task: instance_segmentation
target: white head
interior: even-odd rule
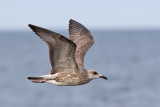
[[[98,73],[94,70],[87,70],[89,79],[91,79],[102,78],[107,80],[108,78]]]

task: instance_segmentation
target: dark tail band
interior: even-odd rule
[[[30,80],[35,83],[42,83],[47,82],[42,78],[44,77],[29,77],[26,79]]]

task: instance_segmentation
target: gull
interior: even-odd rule
[[[90,47],[94,44],[94,40],[92,35],[90,31],[83,25],[76,21],[70,18],[69,23],[69,39],[55,32],[48,30],[44,28],[40,27],[30,24],[28,25],[33,31],[37,35],[48,45],[49,51],[49,56],[51,67],[51,69],[50,74],[40,76],[36,77],[28,77],[28,79],[35,83],[45,83],[45,82],[60,86],[69,86],[82,85],[87,83],[94,79],[99,78],[107,79],[108,78],[100,74],[94,70],[91,70],[84,68],[84,58],[86,53]]]

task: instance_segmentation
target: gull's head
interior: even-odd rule
[[[102,78],[107,80],[108,78],[107,77],[100,74],[94,70],[87,70],[88,72],[88,78],[91,79]]]

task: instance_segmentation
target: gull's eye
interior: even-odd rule
[[[97,72],[93,72],[94,75],[99,74]]]

